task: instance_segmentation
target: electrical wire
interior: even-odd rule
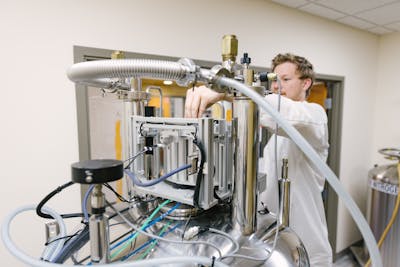
[[[400,205],[400,190],[398,190],[397,195],[395,206],[394,208],[390,219],[389,222],[385,228],[378,242],[378,248],[380,248],[381,247],[389,232],[397,216]],[[398,185],[400,188],[400,160],[397,165],[398,177]],[[371,263],[371,259],[370,257],[365,265],[365,267],[368,267]]]
[[[151,251],[158,242],[158,240],[157,239],[153,239],[150,244],[150,245],[143,254],[139,257],[138,256],[138,260],[140,260],[146,257]],[[164,233],[168,228],[171,224],[171,222],[168,222],[161,230],[159,234],[159,237],[162,237]]]
[[[148,149],[146,146],[144,149],[138,152],[138,153],[124,161],[124,163],[128,161],[129,161],[129,162],[125,168],[126,169],[128,169],[132,163],[136,160],[137,157],[148,151]]]
[[[127,169],[124,170],[125,173],[131,178],[133,182],[136,186],[145,187],[149,187],[157,184],[165,180],[173,175],[189,168],[191,168],[192,165],[191,164],[187,164],[180,167],[156,179],[153,179],[146,182],[139,180],[134,173]]]
[[[74,238],[67,243],[66,243],[62,249],[56,256],[52,262],[57,263],[63,263],[74,253],[82,248],[88,242],[90,238],[89,233],[89,227],[86,223],[82,231]]]
[[[186,232],[188,226],[192,216],[192,214],[189,214],[189,216],[184,226],[184,227],[183,231],[181,235],[182,240],[183,242],[185,232]]]
[[[61,265],[40,260],[37,259],[26,254],[25,252],[18,248],[12,239],[10,233],[10,227],[13,220],[17,215],[27,210],[34,210],[36,207],[36,205],[29,206],[24,206],[17,209],[12,212],[5,217],[1,229],[1,236],[7,249],[13,255],[25,264],[34,267],[57,267]],[[219,261],[213,261],[213,259],[207,257],[199,256],[179,256],[177,257],[170,257],[151,259],[134,262],[121,263],[101,264],[95,266],[102,267],[143,267],[158,266],[164,264],[191,264],[196,263],[210,266],[213,262],[215,267],[227,267],[229,266]],[[48,213],[51,214],[50,208],[44,208],[43,210]],[[61,216],[55,215],[56,219],[62,222]]]
[[[124,261],[135,255],[140,251],[153,242],[156,239],[151,239],[143,244],[138,248],[130,253],[123,257],[122,257],[121,261]],[[168,234],[176,229],[182,224],[180,222],[173,227],[167,231],[159,235],[162,237]]]
[[[216,250],[219,255],[219,259],[222,255],[222,254],[220,250],[217,246],[212,243],[205,241],[190,241],[172,240],[163,238],[146,232],[140,229],[130,222],[126,217],[113,207],[111,206],[112,209],[119,214],[120,217],[131,227],[138,232],[139,232],[149,237],[157,239],[166,242],[180,244],[184,244],[199,245],[201,244],[206,245],[212,247]]]
[[[110,242],[111,245],[128,235],[133,233],[131,232],[134,230],[130,230],[122,234],[121,235]],[[82,265],[82,263],[89,259],[90,259],[90,255],[88,256],[87,256],[78,261],[76,265]],[[134,245],[135,247],[136,239],[135,241]]]
[[[54,218],[48,214],[42,212],[42,207],[53,197],[64,189],[74,184],[74,182],[70,181],[58,187],[51,192],[44,198],[40,202],[37,207],[36,210],[37,215],[43,218],[50,219]],[[68,218],[81,217],[84,215],[81,213],[73,213],[69,214],[62,214],[61,217],[64,218]]]
[[[133,235],[126,244],[118,250],[112,253],[110,257],[111,259],[112,260],[116,258],[119,254],[123,252],[130,243],[128,243],[132,241],[137,237],[138,233],[137,232],[139,232],[137,227],[132,227],[133,224],[121,213],[111,205],[110,207],[126,222],[127,222],[127,224],[135,230],[138,231]],[[141,231],[143,230],[152,219],[158,212],[160,209],[169,203],[170,203],[170,200],[166,200],[156,208],[153,212],[146,220],[142,226],[140,230]]]
[[[15,247],[15,246],[10,237],[10,233],[9,229],[11,222],[15,217],[21,213],[32,210],[37,210],[37,205],[26,205],[28,206],[23,206],[15,210],[8,216],[5,219],[2,226],[2,238],[6,246],[12,254],[19,251],[12,251]],[[60,233],[55,237],[57,238],[63,236],[67,234],[66,226],[63,219],[60,214],[48,207],[42,205],[41,209],[53,218],[58,224],[60,229]],[[52,261],[56,256],[63,248],[65,241],[64,239],[61,239],[52,244],[51,247],[52,248],[46,247],[42,255],[44,255],[43,259]]]
[[[92,185],[90,185],[84,196],[84,198],[82,202],[82,208],[84,216],[84,222],[89,222],[89,216],[87,208],[87,205],[88,199],[95,186],[93,183]]]
[[[167,216],[170,214],[182,204],[178,203],[170,209],[165,213],[155,219],[148,222],[147,225],[144,225],[142,230],[145,230],[151,227],[162,220]],[[130,244],[132,241],[132,239],[137,240],[134,238],[136,238],[138,234],[137,232],[135,233],[121,241],[117,244],[110,248],[111,251],[113,249],[128,241]],[[160,210],[157,210],[152,213],[155,214],[154,212],[158,212]]]
[[[193,144],[196,145],[200,152],[200,154],[201,158],[197,176],[194,194],[193,199],[193,203],[195,207],[200,208],[199,203],[199,199],[200,189],[201,183],[203,179],[203,170],[206,159],[206,154],[202,143],[195,137],[194,141],[193,139]]]
[[[235,254],[240,248],[239,243],[233,238],[228,234],[220,230],[213,228],[208,228],[208,231],[221,235],[225,237],[232,242],[233,246],[234,246],[233,251],[229,254]],[[222,259],[225,257],[220,258]]]
[[[279,231],[279,223],[278,221],[281,215],[280,212],[283,211],[279,208],[279,204],[276,213],[276,219],[277,221],[275,229],[275,234],[272,248],[265,260],[266,261],[270,258],[276,247]],[[278,153],[277,151],[278,133],[279,126],[276,122],[274,139],[275,143],[274,145],[275,161],[275,172],[276,178],[278,181]],[[281,95],[282,87],[280,79],[277,75],[276,77],[276,81],[278,85],[278,102],[277,109],[278,113],[280,112],[281,102]],[[278,193],[277,197],[278,201],[277,200],[278,204],[280,202],[279,195]],[[277,188],[277,192],[279,192],[279,188]]]
[[[112,192],[113,192],[116,197],[122,202],[129,203],[130,203],[132,202],[126,199],[116,191],[115,190],[111,185],[107,183],[103,183],[104,186]]]
[[[57,241],[62,239],[66,239],[66,242],[68,242],[68,240],[78,235],[82,230],[79,230],[77,231],[73,234],[72,235],[68,235],[56,238],[49,241],[45,243],[45,246],[49,245]]]

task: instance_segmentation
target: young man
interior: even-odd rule
[[[307,250],[312,267],[322,267],[331,266],[332,258],[331,248],[329,243],[323,203],[321,193],[324,187],[324,179],[295,144],[288,138],[282,130],[278,129],[278,137],[272,136],[264,149],[263,170],[267,175],[267,190],[260,195],[259,200],[267,205],[268,209],[273,212],[278,210],[278,189],[277,180],[281,177],[280,166],[282,158],[287,158],[289,163],[289,171],[288,176],[291,181],[290,227],[299,235]],[[302,57],[287,53],[288,54],[278,54],[272,61],[272,71],[276,73],[280,81],[281,88],[280,109],[280,114],[294,126],[313,147],[322,159],[326,160],[328,153],[328,140],[327,117],[324,109],[317,104],[305,102],[314,80],[314,74],[313,67],[308,60]],[[220,100],[230,100],[223,94],[216,93],[205,87],[201,87],[188,90],[185,106],[185,117],[200,117],[207,107]],[[276,122],[268,115],[261,110],[260,124],[275,133]],[[279,90],[278,82],[272,82],[271,89],[275,94],[266,95],[265,99],[277,109],[279,98],[277,94]],[[275,140],[277,140],[277,154],[275,157]],[[278,173],[276,173],[275,162],[278,162]]]

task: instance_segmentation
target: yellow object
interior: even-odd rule
[[[232,120],[232,109],[228,109],[227,111],[226,109],[226,118],[225,118],[227,122],[231,122]]]
[[[236,60],[236,57],[238,53],[238,41],[235,35],[225,35],[224,37],[223,35],[222,46],[222,55],[223,61],[227,61],[230,60],[233,62],[237,61]]]
[[[397,198],[396,202],[392,215],[388,224],[384,230],[378,242],[378,247],[379,249],[382,245],[388,233],[396,218],[400,204],[400,194],[399,189],[397,193]],[[400,188],[400,160],[398,164],[397,163],[398,176],[399,181],[398,188]],[[370,265],[371,261],[370,257],[365,265],[365,267],[367,267]]]
[[[121,120],[117,120],[115,124],[115,151],[116,159],[118,160],[122,160],[122,147],[121,128]],[[123,193],[123,186],[122,179],[121,179],[116,182],[116,190],[121,196]]]
[[[211,106],[211,117],[215,119],[222,119],[223,117],[223,109],[220,103],[217,103]]]
[[[307,102],[314,103],[316,103],[320,105],[325,109],[326,109],[325,105],[325,101],[327,97],[328,93],[328,90],[325,84],[323,83],[315,83],[311,89],[310,94],[307,99]]]
[[[163,97],[163,112],[162,116],[165,117],[171,117],[171,105],[170,98],[168,97]],[[151,97],[148,103],[148,106],[153,106],[157,108],[160,108],[160,104],[159,97],[151,96]]]

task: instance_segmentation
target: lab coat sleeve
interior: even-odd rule
[[[320,105],[313,103],[309,103],[305,101],[294,101],[281,95],[280,102],[280,114],[295,128],[299,131],[308,142],[312,145],[314,149],[321,151],[326,150],[328,146],[327,117],[325,110]],[[267,127],[270,132],[275,132],[276,123],[270,115],[263,111],[261,111],[260,118],[260,123],[262,127]],[[279,97],[275,94],[265,96],[266,101],[274,108],[277,110]],[[288,137],[286,133],[279,127],[278,130],[278,135]]]

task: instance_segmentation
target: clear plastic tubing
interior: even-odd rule
[[[24,206],[15,210],[4,219],[1,229],[1,235],[4,243],[8,250],[17,258],[29,266],[38,267],[44,267],[67,266],[62,264],[52,263],[36,259],[26,254],[18,248],[12,240],[10,234],[10,226],[13,219],[19,214],[28,210],[36,210],[36,205],[32,205],[28,206]],[[159,266],[165,264],[181,263],[182,264],[190,264],[197,263],[205,265],[211,265],[213,260],[209,257],[195,256],[178,256],[176,257],[168,257],[144,260],[133,262],[103,264],[95,265],[99,267],[136,267]],[[60,226],[63,225],[61,216],[49,209],[43,206],[42,210],[54,217],[60,224]],[[214,266],[219,267],[227,267],[229,266],[215,259]]]

